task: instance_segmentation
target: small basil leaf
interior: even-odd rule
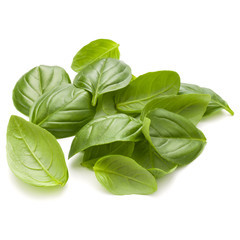
[[[162,108],[172,112],[177,113],[185,117],[191,121],[192,123],[196,125],[202,118],[205,112],[209,102],[211,99],[210,95],[206,94],[187,94],[189,95],[164,96],[154,99],[145,106],[143,110],[141,116],[142,121],[146,115],[151,111],[158,108]]]
[[[135,147],[133,152],[132,157],[137,163],[148,170],[153,174],[155,178],[159,178],[174,171],[177,167],[177,164],[164,160],[156,151],[151,145],[148,141],[143,141],[135,143]]]
[[[232,115],[234,115],[234,113],[225,100],[223,100],[220,96],[210,89],[202,87],[196,86],[198,85],[182,83],[180,87],[179,93],[180,95],[185,94],[190,94],[194,93],[201,94],[209,94],[211,97],[210,103],[209,104],[204,115],[205,116],[207,116],[219,110],[224,109],[230,113]]]
[[[117,195],[138,194],[151,194],[157,190],[157,184],[155,179],[152,174],[145,169],[139,165],[131,158],[119,155],[109,155],[102,158],[97,161],[93,168],[98,181],[110,192]]]
[[[92,105],[95,106],[97,102],[98,97],[103,94],[109,92],[117,90],[123,88],[128,85],[130,81],[132,76],[130,67],[121,61],[115,59],[109,58],[105,58],[95,62],[84,69],[78,73],[74,80],[74,84],[76,87],[84,89],[92,93],[93,98],[92,99]]]
[[[184,165],[189,163],[195,159],[202,151],[206,143],[206,139],[203,133],[198,129],[187,119],[175,113],[170,112],[164,109],[157,109],[150,112],[147,116],[144,123],[143,132],[148,141],[149,141],[161,157],[168,161],[172,162],[179,165]]]
[[[62,84],[66,84],[71,82],[68,75],[63,68],[56,66],[47,66],[41,65],[34,68],[22,76],[16,84],[14,88],[12,98],[13,98],[13,102],[17,110],[24,114],[28,116],[30,108],[37,99],[42,95],[52,89]]]
[[[102,59],[103,58],[112,58],[119,59],[120,53],[118,48],[119,46],[120,45],[111,40],[105,39],[99,39],[94,41],[93,41],[88,44],[78,51],[76,55],[74,56],[72,64],[72,69],[77,72],[81,71],[84,68],[98,60]]]
[[[37,186],[54,186],[59,185],[64,186],[68,179],[68,172],[62,150],[55,137],[45,130],[17,116],[11,116],[8,126],[7,133],[7,158],[9,166],[13,173],[24,182]]]
[[[56,138],[62,138],[72,136],[76,134],[78,130],[91,120],[95,114],[95,109],[91,105],[91,94],[84,90],[76,88],[70,84],[58,87],[46,93],[37,100],[32,107],[30,113],[30,121],[44,128],[53,134]]]
[[[162,95],[175,95],[178,93],[180,84],[180,79],[179,75],[175,72],[171,71],[159,71],[157,72],[151,72],[140,76],[133,81],[124,89],[118,93],[115,99],[117,108],[119,111],[127,113],[140,113],[146,104],[155,98]]]
[[[117,115],[108,116],[93,120],[87,124],[82,128],[80,130],[75,137],[72,143],[69,155],[69,158],[78,153],[90,147],[100,145],[107,144],[112,142],[121,141],[131,141],[135,142],[140,140],[143,138],[141,130],[142,130],[142,122],[127,115],[123,114],[115,114]]]

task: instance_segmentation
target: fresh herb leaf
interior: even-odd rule
[[[30,111],[30,121],[44,128],[53,134],[56,138],[62,138],[72,136],[76,134],[82,126],[83,126],[87,123],[94,117],[95,113],[95,109],[91,105],[91,94],[84,90],[76,88],[70,84],[65,85],[57,87],[43,95],[35,102]]]
[[[222,109],[224,109],[230,113],[232,115],[234,115],[234,113],[225,100],[223,100],[220,96],[210,89],[208,88],[200,87],[196,85],[192,84],[181,83],[179,94],[181,95],[184,94],[193,94],[191,93],[198,94],[209,94],[211,97],[211,99],[204,115],[205,116],[207,116],[213,113]]]
[[[144,141],[136,142],[132,156],[133,159],[140,165],[148,170],[153,174],[155,178],[160,178],[172,172],[177,168],[177,164],[167,161],[160,156],[148,141]]]
[[[141,130],[142,130],[142,122],[127,115],[123,114],[115,114],[117,115],[108,116],[93,120],[87,124],[82,128],[80,130],[75,137],[72,143],[69,155],[69,158],[78,153],[90,147],[100,145],[106,144],[118,141],[131,141],[135,142],[140,140],[143,138]]]
[[[117,108],[120,111],[126,113],[140,113],[146,104],[155,98],[162,95],[175,95],[178,93],[180,85],[180,79],[179,75],[175,72],[171,71],[159,71],[157,72],[151,72],[140,76],[133,81],[124,89],[118,93],[115,99]]]
[[[76,55],[74,56],[72,64],[72,69],[77,72],[81,71],[83,69],[94,62],[103,58],[112,58],[119,59],[120,53],[118,48],[119,46],[120,45],[111,40],[105,39],[99,39],[94,41],[93,41],[88,44],[78,51]]]
[[[74,85],[79,88],[84,89],[92,93],[92,105],[95,106],[97,102],[98,97],[105,93],[117,90],[123,88],[128,85],[130,81],[132,76],[130,67],[121,61],[115,59],[109,58],[105,58],[91,64],[78,73],[74,80]]]
[[[182,116],[178,114],[170,112],[164,109],[157,109],[150,112],[145,119],[143,127],[143,132],[148,141],[149,141],[161,157],[168,161],[172,162],[179,165],[185,165],[189,163],[195,159],[202,151],[206,143],[206,139],[203,133],[198,129],[189,120]]]
[[[61,148],[54,136],[47,131],[34,124],[31,123],[17,116],[11,116],[8,126],[7,133],[7,157],[9,166],[13,173],[24,182],[37,186],[54,186],[59,185],[64,186],[68,179],[68,172],[63,153]]]
[[[154,99],[145,106],[143,110],[141,116],[142,121],[144,118],[149,112],[158,108],[166,109],[167,110],[178,114],[185,117],[191,121],[192,123],[196,125],[202,118],[211,99],[210,95],[206,94],[189,94],[185,95],[178,95],[162,96],[158,98]]]
[[[54,88],[62,84],[66,84],[71,83],[69,76],[63,68],[56,66],[47,66],[41,65],[34,68],[22,76],[16,84],[14,88],[12,97],[15,106],[17,110],[24,114],[28,116],[30,108],[33,104],[40,96]]]
[[[157,184],[155,179],[152,174],[138,164],[131,158],[119,155],[109,155],[102,158],[97,161],[93,168],[98,181],[110,192],[117,195],[138,194],[151,194],[157,190]]]

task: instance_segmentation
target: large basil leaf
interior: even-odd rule
[[[89,148],[84,151],[84,155],[83,160],[81,164],[82,166],[87,167],[90,169],[92,169],[97,160],[104,156],[109,155],[121,155],[131,157],[132,154],[134,149],[134,142],[125,142],[117,141],[119,142],[115,142],[108,144],[103,145],[95,146]]]
[[[37,100],[32,107],[30,113],[30,121],[38,125],[52,133],[55,137],[59,138],[68,137],[76,134],[80,128],[90,121],[94,117],[95,109],[91,105],[91,95],[86,90],[75,88],[73,85],[69,84],[68,85],[60,86],[46,93]]]
[[[93,120],[87,124],[82,128],[80,130],[75,137],[72,143],[69,155],[69,158],[78,153],[90,147],[100,145],[106,144],[118,141],[131,141],[135,142],[141,140],[143,136],[141,132],[142,128],[142,122],[127,115],[123,114],[115,114],[117,115],[108,116]]]
[[[109,191],[114,194],[120,195],[135,194],[151,194],[157,190],[157,184],[155,179],[152,174],[145,169],[139,165],[131,158],[119,155],[109,155],[102,158],[97,161],[93,168],[98,181]]]
[[[147,169],[153,174],[155,178],[160,178],[163,176],[172,172],[176,169],[177,165],[177,164],[164,160],[156,151],[149,142],[145,141],[135,142],[135,147],[133,152],[132,157],[138,164]]]
[[[118,110],[122,112],[129,113],[140,113],[146,104],[155,98],[162,95],[175,95],[178,93],[180,84],[180,79],[179,75],[175,72],[171,71],[159,71],[157,72],[151,72],[140,76],[133,81],[124,89],[118,93],[115,99]]]
[[[98,97],[103,94],[109,92],[117,90],[123,88],[128,85],[132,77],[130,67],[121,61],[115,59],[109,58],[106,58],[99,60],[88,66],[78,73],[74,80],[74,84],[76,87],[84,89],[92,93],[93,98],[92,99],[92,105],[95,106],[97,102]]]
[[[182,116],[178,114],[170,112],[164,109],[157,109],[150,112],[145,119],[144,123],[143,132],[148,141],[150,142],[161,157],[168,161],[175,163],[179,165],[184,165],[189,163],[195,159],[202,151],[206,143],[206,139],[203,133],[198,129],[189,120]]]
[[[141,119],[143,120],[146,115],[151,111],[158,108],[162,108],[172,112],[177,113],[185,117],[190,120],[190,121],[196,125],[202,118],[205,112],[209,102],[211,99],[210,95],[206,94],[187,94],[189,95],[164,96],[154,99],[145,106],[142,112]]]
[[[120,53],[118,48],[119,46],[120,45],[111,40],[105,39],[99,39],[94,41],[93,41],[88,44],[78,51],[76,55],[74,56],[72,64],[72,69],[77,72],[81,71],[82,69],[100,59],[105,58],[112,58],[119,59]]]
[[[12,97],[14,104],[18,111],[28,116],[30,108],[33,104],[40,96],[59,85],[69,83],[71,82],[68,75],[63,68],[56,66],[47,66],[41,65],[34,68],[22,76],[16,84],[14,88]]]
[[[232,115],[234,115],[234,113],[225,100],[223,100],[220,96],[210,89],[202,87],[196,86],[198,85],[182,83],[180,87],[179,93],[180,95],[185,94],[193,94],[191,93],[198,94],[208,94],[211,96],[211,100],[208,106],[204,115],[205,116],[207,116],[219,110],[224,109],[230,113]]]
[[[68,172],[62,150],[55,137],[45,130],[36,125],[16,116],[11,116],[8,126],[7,133],[7,158],[9,166],[13,173],[24,182],[38,186],[54,186],[59,185],[64,186],[68,179]]]

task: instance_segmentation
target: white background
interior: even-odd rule
[[[100,0],[70,1],[53,0],[44,1],[9,0],[0,2],[0,73],[1,79],[0,96],[1,100],[0,149],[0,239],[35,239],[85,239],[122,239],[168,239],[201,240],[223,239],[240,240],[240,211],[240,137],[240,98],[239,94],[240,80],[240,18],[238,1],[205,0],[199,1],[192,0],[140,1],[114,1]],[[108,38],[120,43],[121,59],[130,65],[134,74],[139,75],[150,71],[165,70],[174,70],[179,73],[183,82],[188,82],[211,88],[221,95],[235,112],[234,118],[223,112],[201,122],[198,127],[205,133],[208,140],[205,150],[194,162],[159,181],[157,193],[147,196],[136,195],[124,196],[115,196],[108,193],[95,179],[94,173],[79,166],[79,162],[67,161],[70,177],[65,188],[43,189],[30,186],[22,182],[12,175],[8,167],[5,152],[7,123],[11,114],[22,115],[15,110],[11,98],[12,90],[17,80],[26,72],[40,64],[62,66],[73,79],[75,74],[70,68],[73,56],[82,46],[97,38]],[[67,157],[72,138],[59,141]]]

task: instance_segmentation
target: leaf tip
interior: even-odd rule
[[[228,111],[231,115],[232,116],[234,116],[234,112],[229,106]]]

